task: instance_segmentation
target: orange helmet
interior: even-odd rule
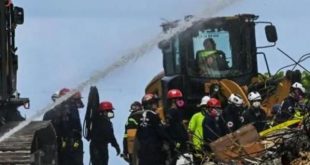
[[[107,101],[104,101],[100,103],[99,108],[100,111],[109,111],[114,109],[114,108],[111,102]]]
[[[214,98],[212,98],[208,101],[207,106],[207,107],[214,108],[221,108],[221,103],[218,99]]]
[[[167,98],[170,99],[182,98],[183,96],[182,92],[178,89],[172,89],[170,90],[169,90],[167,94]]]

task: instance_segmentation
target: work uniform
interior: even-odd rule
[[[223,117],[220,116],[216,118],[212,117],[209,113],[206,113],[203,123],[203,139],[208,143],[210,143],[225,135],[225,132],[227,132],[224,122]],[[207,146],[206,146],[207,148],[205,149],[209,150],[211,149]]]
[[[59,164],[62,165],[70,164],[75,165],[83,165],[83,144],[81,138],[81,126],[80,122],[79,113],[77,107],[72,104],[68,101],[67,101],[57,106],[53,109],[49,111],[44,115],[43,120],[51,120],[52,124],[55,129],[57,137],[58,149],[58,156]]]
[[[205,112],[201,111],[194,114],[190,120],[189,124],[188,129],[190,133],[191,135],[192,133],[192,140],[194,147],[195,150],[201,150],[203,145],[203,121],[205,117]]]
[[[93,126],[92,130],[92,134],[90,144],[90,153],[92,165],[108,165],[108,161],[109,157],[108,152],[108,145],[110,142],[112,146],[119,152],[120,150],[119,146],[114,135],[113,127],[111,122],[109,118],[104,115],[103,112],[96,112],[96,114],[94,114],[92,126]]]
[[[172,108],[168,110],[166,114],[166,129],[169,136],[177,146],[179,148],[177,148],[179,152],[184,153],[187,151],[186,143],[188,140],[188,135],[186,130],[182,122],[183,118],[182,109]],[[178,158],[178,154],[174,151],[174,148],[172,148],[171,151],[171,159],[172,157],[171,165],[175,165]]]
[[[68,133],[63,140],[65,141],[66,145],[67,154],[67,158],[66,159],[68,164],[77,165],[83,165],[83,151],[82,132],[82,128],[80,119],[79,115],[79,111],[77,107],[74,104],[67,108],[69,108],[69,118],[70,128],[68,128],[67,133]]]
[[[163,165],[165,164],[165,160],[166,158],[163,149],[163,145],[164,141],[168,141],[169,144],[172,145],[172,141],[168,136],[162,124],[158,115],[154,112],[150,110],[144,110],[140,119],[139,120],[139,126],[137,132],[137,139],[139,144],[138,153],[139,165]]]
[[[203,121],[205,117],[205,113],[203,110],[200,112],[198,112],[194,114],[190,120],[188,127],[189,133],[193,144],[194,154],[193,153],[194,162],[195,164],[200,165],[201,163],[202,158],[204,141],[203,138]]]
[[[224,122],[225,125],[228,131],[228,132],[224,133],[227,134],[233,132],[241,127],[244,121],[244,119],[242,115],[243,114],[243,110],[242,107],[238,107],[233,104],[228,104],[225,108],[222,115]]]
[[[129,157],[129,164],[132,165],[133,159],[133,148],[135,136],[135,134],[138,128],[139,121],[140,117],[141,119],[142,111],[134,111],[136,112],[132,112],[129,116],[127,122],[125,126],[125,132],[123,140],[123,152],[126,156],[128,153]],[[134,135],[131,135],[132,134]]]
[[[243,115],[244,119],[244,124],[253,123],[253,125],[256,129],[259,133],[260,132],[266,129],[267,124],[266,121],[267,117],[266,114],[263,109],[259,108],[257,108],[251,107],[251,108],[246,110]]]
[[[213,75],[212,70],[217,71],[227,70],[228,68],[227,61],[226,63],[225,55],[222,51],[214,50],[208,50],[210,51],[204,50],[202,50],[197,52],[197,60],[199,69],[201,74],[209,74]],[[213,61],[210,61],[211,60]]]

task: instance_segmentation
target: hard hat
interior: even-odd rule
[[[210,97],[208,96],[204,96],[203,98],[202,96],[201,103],[200,102],[199,106],[203,106],[207,105],[207,104],[210,99]]]
[[[214,98],[210,98],[210,99],[207,104],[207,107],[214,108],[221,108],[221,103],[218,99]]]
[[[111,102],[107,101],[104,101],[100,103],[99,108],[100,111],[107,111],[114,110],[114,108]]]
[[[243,99],[241,98],[242,97],[236,94],[233,94],[233,93],[229,96],[228,101],[229,103],[234,104],[237,106],[241,106],[243,103]]]
[[[172,89],[168,91],[167,96],[168,99],[174,99],[183,97],[183,96],[182,92],[178,89]]]
[[[295,89],[298,89],[303,93],[307,92],[306,91],[302,84],[298,82],[295,82],[291,87]]]
[[[142,105],[148,104],[159,100],[158,96],[150,93],[146,94],[143,96],[141,103],[142,101]]]
[[[71,91],[71,90],[67,88],[64,88],[59,91],[59,96],[63,96]]]
[[[250,101],[261,101],[262,99],[260,94],[258,93],[260,92],[254,91],[252,93],[251,91],[248,95],[249,102]]]
[[[130,109],[134,111],[135,110],[141,110],[142,108],[142,104],[140,102],[136,101],[135,101],[131,104]]]

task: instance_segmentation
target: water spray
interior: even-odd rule
[[[98,82],[99,80],[103,79],[110,73],[119,68],[123,67],[130,62],[135,61],[145,55],[153,49],[160,41],[169,39],[170,38],[178,33],[185,31],[187,28],[191,27],[192,23],[200,19],[210,17],[216,13],[242,0],[219,0],[214,4],[210,2],[208,9],[199,14],[195,17],[189,20],[184,20],[179,22],[177,27],[170,30],[166,33],[161,33],[154,38],[148,41],[126,54],[103,70],[99,70],[94,73],[85,81],[79,84],[76,88],[65,95],[58,99],[53,103],[49,104],[44,108],[38,111],[28,119],[22,122],[18,125],[0,137],[0,143],[15,133],[29,124],[32,120],[41,116],[49,110],[53,109],[56,106],[67,100],[77,92],[83,90],[87,87]]]

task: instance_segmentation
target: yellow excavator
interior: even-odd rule
[[[186,116],[188,120],[197,111],[197,105],[202,97],[207,94],[212,95],[218,95],[224,104],[231,93],[239,94],[244,100],[246,105],[250,105],[247,96],[248,92],[254,90],[260,92],[263,98],[263,108],[270,117],[272,106],[281,102],[288,95],[292,82],[300,81],[300,75],[298,71],[289,71],[286,76],[278,78],[271,76],[266,56],[262,49],[275,46],[277,39],[277,34],[275,26],[270,22],[258,21],[258,16],[251,14],[241,14],[233,16],[209,18],[192,21],[192,25],[184,31],[176,34],[169,39],[161,41],[158,45],[162,52],[163,56],[163,65],[164,71],[155,76],[147,86],[145,90],[146,93],[157,93],[162,99],[162,109],[160,113],[163,120],[166,108],[167,109],[166,93],[170,89],[176,88],[182,90],[186,104]],[[221,57],[225,62],[226,67],[223,69],[213,69],[213,73],[201,74],[197,53],[204,49],[204,40],[211,39],[216,43],[216,49],[221,51]],[[256,25],[265,24],[265,32],[269,45],[261,46],[256,46],[256,34]],[[265,61],[268,72],[268,77],[258,72],[258,58],[260,55]],[[163,31],[166,32],[177,27],[178,21],[174,21],[162,24]]]
[[[16,88],[17,80],[18,58],[16,53],[17,49],[15,45],[15,30],[17,26],[23,24],[24,20],[24,12],[23,8],[17,7],[12,4],[11,0],[0,0],[0,137],[4,136],[9,131],[19,125],[24,119],[18,111],[18,108],[22,106],[29,109],[29,98],[20,98]],[[30,123],[22,129],[0,142],[0,164],[30,164],[34,165],[53,164],[57,164],[57,154],[56,135],[53,127],[49,121],[36,121]]]

